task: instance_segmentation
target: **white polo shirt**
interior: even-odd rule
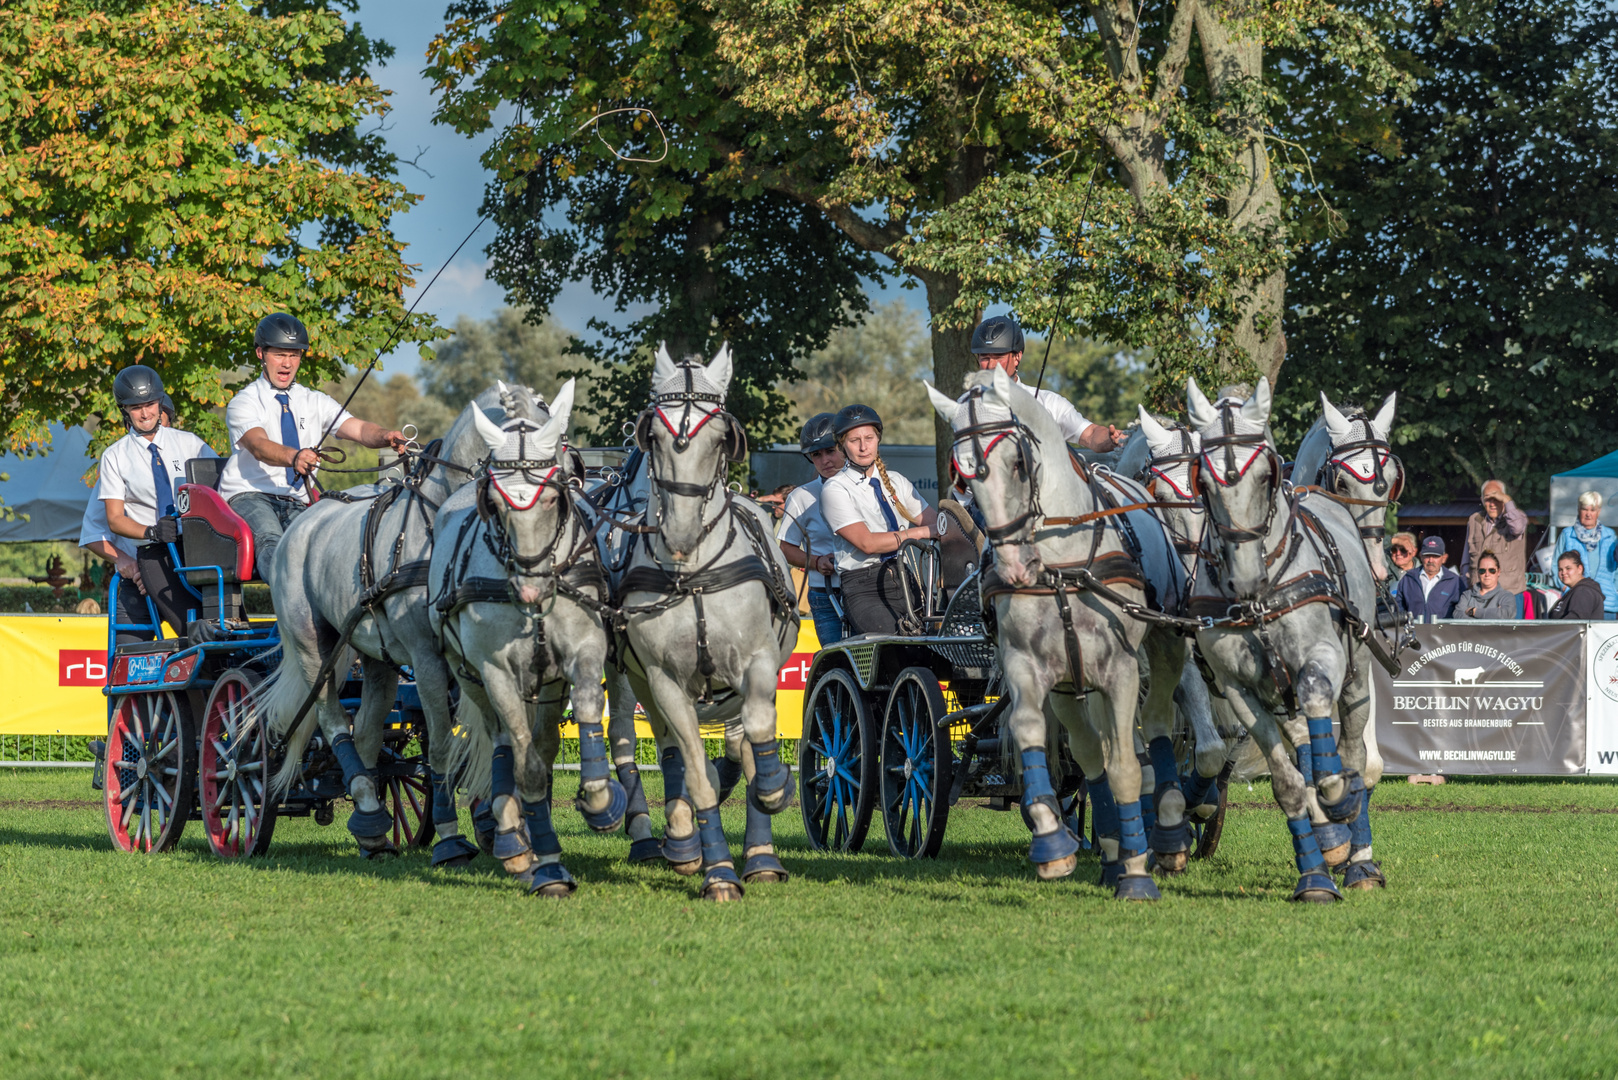
[[[1069,401],[1052,390],[1041,388],[1036,392],[1018,379],[1017,385],[1034,396],[1056,422],[1061,429],[1064,441],[1071,444],[1076,443],[1082,434],[1091,424]],[[969,394],[964,393],[956,400],[964,402]]]
[[[836,533],[854,523],[863,522],[874,534],[891,531],[868,477],[850,463],[839,473],[824,483],[820,497],[821,510],[827,526],[834,535],[837,570],[842,574],[880,564],[882,555],[864,553]],[[890,468],[887,473],[900,502],[918,521],[928,505],[916,492],[909,480]],[[890,507],[900,530],[912,527],[896,507]],[[870,474],[881,484],[881,477],[873,465]],[[884,485],[881,498],[886,501],[891,499]]]
[[[250,429],[261,428],[272,442],[282,443],[282,407],[274,395],[285,392],[289,397],[289,407],[297,425],[299,448],[314,448],[327,429],[334,431],[352,416],[329,396],[295,382],[285,391],[278,391],[262,374],[256,381],[236,392],[226,409],[226,419],[234,452],[223,469],[219,487],[219,494],[227,500],[239,494],[255,491],[307,500],[306,487],[292,488],[286,481],[286,466],[268,465],[240,446],[240,440]]]
[[[149,447],[155,444],[167,469],[174,492],[185,482],[185,462],[193,458],[217,458],[217,454],[195,434],[174,428],[160,427],[151,441],[131,431],[106,449],[101,458],[99,486],[101,500],[124,500],[124,513],[137,523],[147,527],[157,522],[156,493]]]
[[[132,558],[136,557],[138,545],[134,539],[116,534],[111,530],[101,492],[99,479],[86,505],[78,541],[80,548],[97,541],[106,541],[119,551]]]
[[[835,552],[838,539],[828,526],[821,510],[820,502],[824,480],[817,476],[814,480],[795,488],[785,499],[783,517],[777,531],[777,539],[806,550],[811,559]],[[806,571],[809,588],[828,588],[828,583],[824,574],[811,569]],[[831,586],[838,584],[834,573]]]

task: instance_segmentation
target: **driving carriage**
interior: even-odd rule
[[[250,705],[255,690],[274,672],[283,652],[276,620],[248,618],[243,606],[242,587],[256,578],[253,533],[217,492],[219,459],[199,459],[187,462],[187,481],[175,494],[183,531],[170,553],[195,602],[193,617],[218,627],[211,641],[164,636],[156,608],[147,601],[149,623],[119,624],[116,611],[117,574],[109,582],[108,735],[95,776],[102,783],[109,836],[124,851],[160,852],[175,846],[189,821],[200,821],[214,854],[227,859],[267,852],[278,818],[313,816],[320,825],[333,823],[336,802],[346,797],[342,772],[333,749],[317,736],[304,751],[296,783],[277,796],[270,780],[285,758],[282,746]],[[426,724],[414,682],[402,680],[387,724],[377,765],[377,792],[392,819],[391,841],[396,849],[431,843]],[[361,681],[351,672],[341,687],[344,709],[352,713],[359,703]],[[117,644],[118,631],[156,632],[155,640]]]
[[[1020,804],[1023,792],[1010,739],[1002,739],[1001,720],[1006,704],[993,638],[980,594],[979,539],[960,505],[945,502],[939,520],[951,522],[940,540],[907,541],[899,548],[907,609],[898,635],[859,635],[821,648],[807,678],[799,762],[800,804],[809,841],[814,848],[859,852],[866,841],[873,818],[880,815],[891,853],[907,859],[938,856],[950,810],[963,798],[985,799],[991,809],[1008,810]],[[1078,837],[1086,837],[1087,786],[1063,735],[1055,739],[1053,785],[1068,828]],[[1219,805],[1211,819],[1190,819],[1193,858],[1208,858],[1217,849],[1225,816],[1225,790],[1232,770],[1228,763],[1218,779]],[[1183,776],[1195,767],[1190,727],[1182,721],[1174,734]]]

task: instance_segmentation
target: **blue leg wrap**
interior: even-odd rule
[[[760,846],[770,846],[773,842],[772,830],[770,816],[755,806],[753,798],[749,797],[747,801],[746,814],[746,829],[744,837],[744,850]]]
[[[1189,819],[1184,815],[1177,826],[1166,826],[1156,822],[1149,833],[1149,841],[1151,850],[1159,855],[1173,855],[1189,851],[1192,835]],[[1159,785],[1157,790],[1159,794],[1171,789],[1171,785]]]
[[[458,823],[458,817],[453,789],[446,776],[429,769],[429,777],[433,792],[432,819],[435,823]]]
[[[393,815],[383,807],[369,813],[356,810],[349,817],[347,826],[352,835],[358,838],[372,838],[384,836],[392,832],[394,824]]]
[[[1332,730],[1332,723],[1330,717],[1311,717],[1306,720],[1310,737],[1311,762],[1317,785],[1319,779],[1342,773],[1343,767],[1337,749]]]
[[[1088,784],[1089,797],[1093,807],[1094,828],[1097,836],[1114,838],[1119,836],[1121,828],[1117,805],[1104,774],[1097,780]]]
[[[722,828],[719,808],[716,806],[705,810],[700,809],[695,812],[705,874],[703,892],[717,882],[726,882],[741,890],[741,881],[732,864],[732,856]]]
[[[702,855],[702,847],[699,835],[694,831],[690,836],[679,838],[665,835],[661,843],[661,854],[665,860],[678,866],[699,861]]]
[[[475,833],[480,837],[487,836],[492,837],[498,827],[498,823],[493,813],[491,800],[475,800],[472,809],[472,820]]]
[[[1323,859],[1326,852],[1341,848],[1350,842],[1349,828],[1341,824],[1326,822],[1313,825],[1313,834]],[[1346,854],[1339,857],[1339,865],[1346,858]]]
[[[532,849],[538,855],[547,855],[560,854],[562,849],[552,823],[550,798],[546,798],[532,803],[524,801],[522,807]]]
[[[660,758],[664,787],[665,801],[687,798],[684,781],[685,769],[683,756],[677,746],[663,748]]]
[[[1022,751],[1021,756],[1023,768],[1023,792],[1022,801],[1024,806],[1030,806],[1035,802],[1047,797],[1054,800],[1055,792],[1050,782],[1045,751],[1041,747]]]
[[[362,762],[350,733],[342,732],[333,739],[332,749],[342,770],[345,791],[351,793],[354,780],[361,776],[366,775],[368,771]]]
[[[732,761],[727,757],[721,757],[713,761],[719,781],[718,794],[719,803],[723,804],[732,792],[737,784],[742,782],[744,775],[743,767],[740,762]]]
[[[1155,797],[1155,788],[1154,790],[1140,794],[1139,801],[1144,831],[1149,835],[1156,830]]]
[[[464,837],[458,835],[436,841],[432,851],[431,864],[434,868],[463,866],[469,864],[478,854],[479,848]]]
[[[1117,880],[1114,898],[1120,900],[1149,901],[1161,900],[1161,896],[1153,877],[1149,874],[1121,874]]]
[[[1344,887],[1368,890],[1378,888],[1385,888],[1387,884],[1386,879],[1380,869],[1379,864],[1370,859],[1349,863],[1344,875]]]
[[[504,745],[497,745],[493,750],[491,760],[491,799],[502,795],[515,796],[516,786],[515,777],[514,748]]]
[[[1171,739],[1167,736],[1158,736],[1150,742],[1148,749],[1154,771],[1156,788],[1160,790],[1166,783],[1178,783],[1178,764],[1175,758]]]
[[[627,800],[625,815],[625,823],[627,828],[628,821],[636,816],[649,815],[649,809],[638,767],[632,762],[627,762],[616,766],[616,772],[620,783],[626,792]]]
[[[1324,862],[1309,818],[1307,816],[1297,819],[1288,819],[1288,827],[1293,839],[1297,867],[1300,873],[1305,874],[1322,869]]]
[[[597,812],[592,812],[586,808],[582,788],[575,801],[576,807],[592,830],[598,832],[611,832],[617,830],[624,822],[628,798],[623,786],[615,779],[609,777],[606,782],[609,799],[607,807]]]
[[[1372,845],[1372,832],[1369,817],[1369,803],[1375,786],[1365,789],[1364,795],[1358,814],[1348,827],[1350,832],[1352,849],[1362,849]]]
[[[790,805],[791,771],[781,760],[778,740],[773,738],[766,742],[753,744],[752,748],[755,764],[755,776],[748,797],[768,813],[770,805],[776,805],[776,813]],[[789,793],[785,799],[781,798],[782,791]]]
[[[1321,803],[1321,809],[1332,822],[1345,823],[1351,822],[1360,817],[1366,794],[1362,779],[1357,772],[1349,771],[1343,796],[1335,803]]]
[[[1211,797],[1213,804],[1217,805],[1217,777],[1204,777],[1194,772],[1184,779],[1182,788],[1188,809],[1201,805]]]
[[[1119,803],[1117,808],[1120,825],[1120,860],[1144,854],[1148,848],[1138,799]]]
[[[1314,785],[1314,779],[1311,753],[1309,747],[1296,747],[1295,752],[1295,761],[1302,776],[1304,785],[1308,787]]]
[[[610,774],[606,757],[602,724],[598,721],[593,723],[584,722],[579,724],[580,741],[580,775],[581,783],[594,781],[608,778]]]
[[[517,877],[528,885],[530,895],[541,894],[549,896],[562,897],[571,895],[577,888],[577,883],[561,862],[545,864],[537,864]]]
[[[1037,803],[1043,803],[1051,809],[1058,823],[1056,828],[1033,836],[1029,854],[1030,860],[1037,864],[1046,864],[1060,861],[1076,854],[1079,849],[1078,841],[1061,821],[1062,815],[1049,775],[1045,751],[1041,748],[1023,750],[1021,755],[1023,767],[1023,787],[1022,804],[1025,811]]]

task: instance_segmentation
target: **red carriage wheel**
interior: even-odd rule
[[[430,841],[432,834],[430,815],[432,795],[424,766],[417,763],[414,758],[404,758],[404,769],[384,769],[378,779],[378,795],[385,809],[394,819],[390,836],[397,850],[402,851],[411,846],[421,846]]]
[[[276,822],[277,802],[270,793],[272,740],[261,717],[250,715],[251,695],[259,680],[243,670],[226,671],[213,688],[204,711],[198,773],[202,821],[215,856],[231,858],[264,854],[268,849]]]
[[[122,851],[151,853],[169,850],[178,842],[193,808],[195,772],[195,733],[185,703],[173,693],[130,694],[120,698],[109,727],[104,800],[109,836]]]

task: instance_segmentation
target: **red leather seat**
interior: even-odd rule
[[[183,523],[182,556],[187,567],[217,566],[222,567],[226,586],[256,580],[254,536],[246,523],[213,488],[201,484],[187,483],[179,485],[177,503]],[[193,585],[200,588],[217,584],[214,575],[206,572],[193,572],[188,575]]]

